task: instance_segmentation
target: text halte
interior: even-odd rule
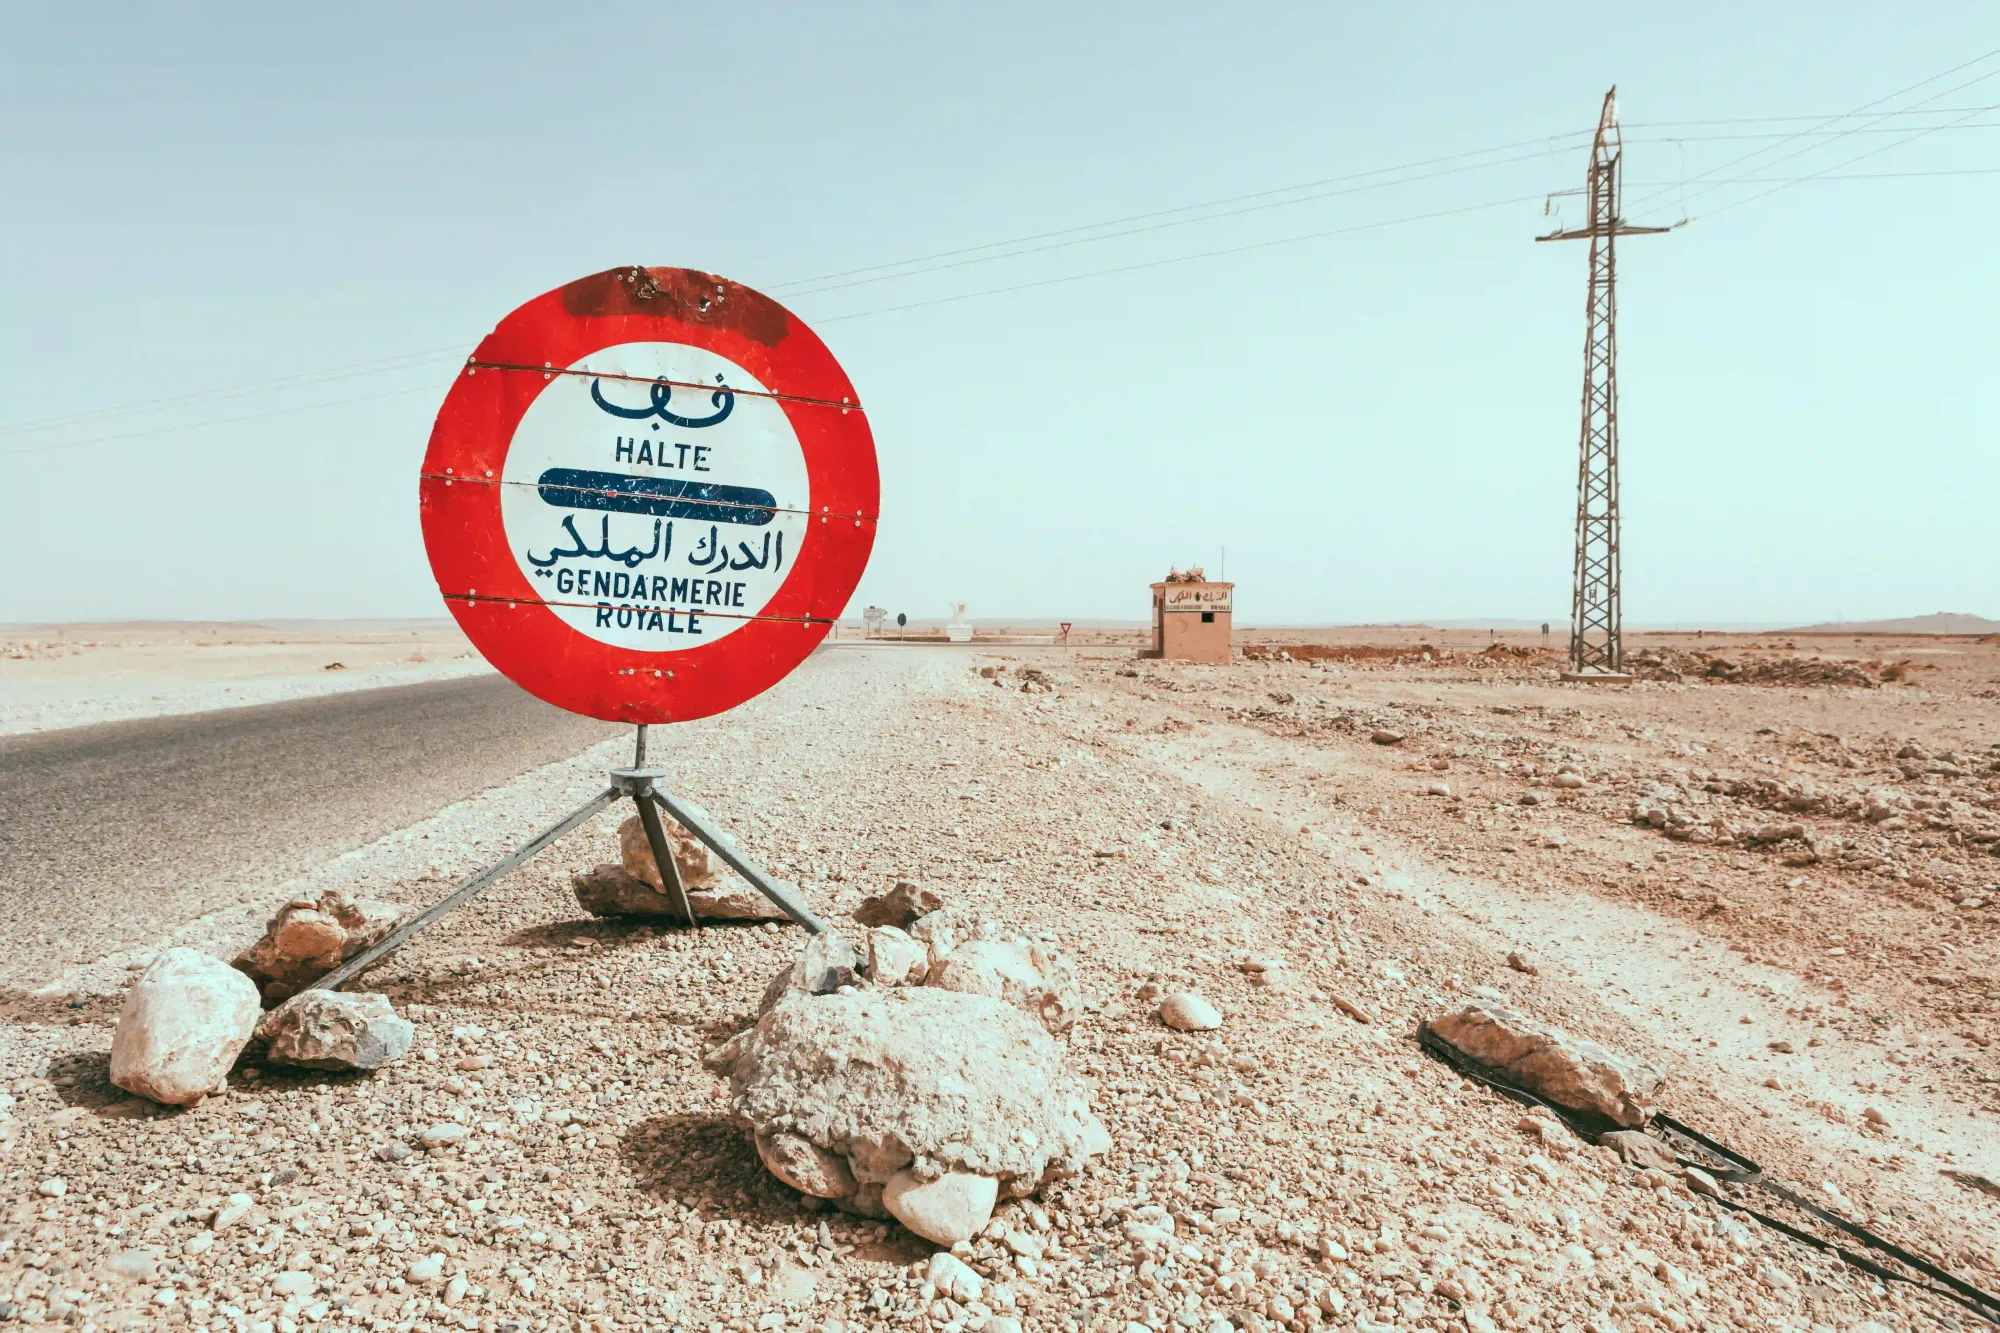
[[[695,607],[743,608],[746,604],[746,582],[564,568],[555,574],[558,594],[595,598],[626,598]]]
[[[712,446],[646,438],[617,436],[614,451],[614,460],[621,463],[645,465],[701,472],[709,472],[708,459],[713,450]]]

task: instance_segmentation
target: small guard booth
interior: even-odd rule
[[[1233,583],[1205,581],[1198,576],[1194,580],[1170,575],[1168,580],[1152,585],[1152,644],[1143,657],[1222,664],[1227,664],[1231,658]]]

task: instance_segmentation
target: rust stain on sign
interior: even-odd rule
[[[783,307],[762,294],[717,275],[679,268],[627,266],[595,274],[566,285],[559,294],[566,313],[579,318],[633,316],[668,317],[735,333],[766,346],[775,346],[791,332],[791,317]]]

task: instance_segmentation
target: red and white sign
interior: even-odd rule
[[[468,360],[438,414],[420,479],[423,534],[434,574],[453,615],[488,662],[536,696],[578,714],[633,723],[685,721],[722,712],[764,691],[794,669],[826,635],[864,571],[877,527],[879,483],[871,433],[853,387],[823,342],[780,304],[742,285],[693,270],[633,267],[596,274],[535,298],[506,317]]]

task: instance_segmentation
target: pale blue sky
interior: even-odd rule
[[[33,422],[438,350],[408,367],[0,434],[0,518],[12,549],[0,620],[418,615],[440,612],[417,531],[415,470],[453,364],[513,305],[573,278],[625,262],[705,267],[774,292],[820,329],[869,404],[884,476],[884,523],[858,598],[927,618],[963,598],[977,615],[1143,618],[1148,581],[1227,546],[1242,620],[1270,623],[1498,616],[1564,620],[1568,601],[1584,269],[1581,246],[1536,246],[1544,193],[1581,183],[1587,144],[1576,136],[1497,154],[1506,164],[891,282],[795,297],[782,285],[826,273],[1588,129],[1614,80],[1628,127],[1627,214],[1672,221],[1684,174],[1799,176],[1884,147],[1841,173],[2000,170],[2000,111],[1903,146],[1896,139],[1963,115],[1897,116],[1872,133],[1798,140],[1738,169],[1723,165],[1813,121],[1643,128],[1665,122],[1840,114],[2000,47],[1991,5],[935,6],[108,6],[16,0],[0,12],[0,424]],[[2000,174],[1819,181],[1701,216],[1770,185],[1690,191],[1688,228],[1620,248],[1627,620],[1783,621],[1963,610],[1999,616]],[[862,318],[860,311],[1476,205],[1475,212]],[[1889,103],[1954,109],[2000,104],[2000,56]]]

